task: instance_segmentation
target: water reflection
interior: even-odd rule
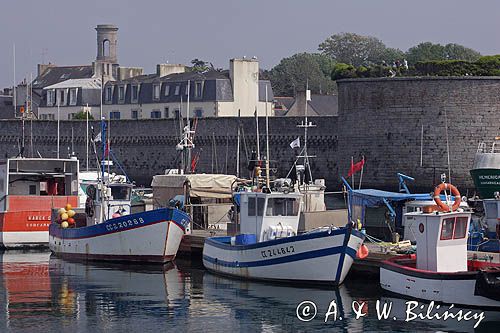
[[[0,331],[25,332],[41,331],[48,332],[101,332],[122,331],[126,332],[173,331],[179,332],[246,331],[282,332],[315,330],[353,332],[370,331],[434,331],[438,330],[471,331],[473,324],[469,322],[416,320],[409,323],[404,322],[405,299],[383,297],[377,281],[349,281],[338,289],[327,288],[289,287],[279,284],[268,284],[229,279],[210,274],[195,262],[177,260],[176,264],[162,267],[154,266],[118,265],[72,262],[50,257],[50,253],[34,253],[8,252],[1,255],[0,319]],[[306,300],[313,301],[317,307],[317,316],[309,322],[303,322],[297,319],[296,306]],[[393,313],[397,320],[377,320],[375,305],[378,299],[392,301]],[[491,311],[486,313],[486,319],[481,328],[498,327],[498,312]],[[336,306],[336,322],[333,313],[325,324],[324,318],[333,301]],[[362,305],[359,311],[365,316],[356,319],[352,307],[353,302]]]

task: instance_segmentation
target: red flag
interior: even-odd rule
[[[351,160],[351,166],[348,173],[348,177],[350,177],[355,173],[361,170],[362,170],[363,167],[365,162],[364,157],[362,160],[354,164],[353,163]]]
[[[104,157],[107,157],[109,154],[109,146],[106,142],[105,145]]]

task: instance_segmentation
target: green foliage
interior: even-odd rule
[[[476,61],[476,63],[478,67],[478,71],[477,75],[479,75],[500,76],[500,55],[494,55],[490,56],[484,56],[480,58]]]
[[[191,62],[192,66],[193,65],[190,69],[191,71],[196,72],[203,72],[209,69],[209,63],[204,61],[197,58],[193,59]]]
[[[477,75],[478,70],[478,66],[474,63],[469,62],[460,60],[447,60],[443,61],[435,61],[417,62],[415,65],[415,70],[414,75],[420,75],[424,76],[428,75],[435,76],[458,76],[473,75]]]
[[[86,120],[87,118],[87,113],[83,111],[80,111],[74,115],[73,119]],[[89,112],[88,117],[89,120],[94,120],[94,117]]]
[[[434,44],[430,42],[423,42],[409,49],[406,53],[406,58],[410,63],[414,64],[418,62],[436,61],[443,60],[460,60],[473,62],[480,58],[480,53],[474,50],[458,44],[453,44],[451,43],[444,46],[440,44]]]
[[[403,59],[404,53],[400,50],[392,48],[387,48],[385,44],[380,40],[371,36],[364,36],[352,33],[341,33],[332,35],[319,45],[319,49],[322,53],[331,57],[335,62],[349,64],[355,66],[381,64],[383,61],[390,62]]]
[[[304,90],[308,81],[309,88],[314,94],[323,93],[323,94],[332,93],[335,89],[335,84],[331,81],[330,77],[334,64],[332,60],[328,57],[320,54],[300,53],[287,58],[282,59],[279,64],[266,73],[271,81],[273,91],[276,96],[293,96],[297,90]]]
[[[343,63],[339,63],[337,64],[336,64],[332,72],[331,76],[332,80],[335,80],[349,78],[354,78],[358,77],[358,75],[356,69],[353,65]],[[367,71],[366,69],[365,67],[365,71]]]

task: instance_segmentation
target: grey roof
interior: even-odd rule
[[[74,79],[91,78],[93,75],[93,67],[90,65],[85,65],[81,66],[50,66],[40,75],[33,81],[33,89],[41,89],[48,86],[70,79]]]
[[[309,105],[321,116],[338,116],[338,95],[311,95],[311,101],[309,101]]]
[[[285,96],[287,97],[275,97],[276,107],[281,109],[283,106],[287,111],[292,106],[295,101],[295,98],[293,97],[289,97]]]

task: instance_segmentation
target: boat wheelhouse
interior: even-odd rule
[[[79,164],[78,159],[28,158],[10,158],[0,162],[0,245],[7,248],[29,246],[48,246],[48,229],[51,217],[51,209],[55,207],[64,207],[67,203],[77,207],[78,201],[78,186]]]
[[[299,216],[302,208],[302,193],[288,192],[266,191],[243,191],[234,193],[234,199],[239,217],[240,233],[233,237],[213,237],[206,239],[203,251],[203,263],[208,270],[224,275],[248,279],[313,283],[323,283],[333,285],[342,284],[364,240],[364,235],[354,229],[349,225],[345,227],[326,227],[298,235]]]
[[[491,307],[500,307],[500,287],[498,283],[500,276],[499,265],[471,260],[467,259],[467,241],[471,212],[460,210],[447,212],[440,212],[431,209],[427,212],[414,212],[406,214],[408,220],[412,220],[415,227],[415,236],[417,244],[417,255],[398,256],[383,262],[380,271],[380,283],[383,289],[404,296],[431,301],[464,305]]]

